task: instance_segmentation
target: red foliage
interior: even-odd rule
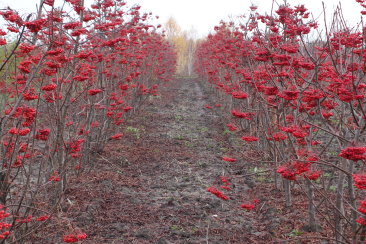
[[[237,159],[229,157],[222,157],[222,161],[223,160],[227,162],[236,162],[237,160]]]
[[[89,91],[88,89],[88,94],[92,96],[102,92],[104,91],[100,89],[90,89]]]
[[[350,160],[357,161],[366,159],[366,155],[364,155],[366,152],[366,147],[347,147],[349,148],[342,149],[341,154],[340,152],[339,156]]]
[[[227,125],[228,129],[231,131],[236,131],[238,129],[234,124],[230,123],[228,124]]]
[[[357,188],[361,190],[366,190],[366,174],[364,173],[360,173],[356,174],[353,174],[354,183]]]
[[[116,140],[121,139],[121,137],[124,135],[121,133],[117,133],[119,134],[112,135],[111,138],[112,139]]]
[[[219,198],[223,200],[229,200],[230,198],[218,190],[214,187],[211,187],[207,189],[207,191],[215,195]]]
[[[258,137],[250,136],[244,136],[240,138],[243,140],[249,142],[257,141],[260,139]]]
[[[255,207],[255,205],[253,204],[241,204],[240,207],[250,211],[251,209],[252,211]]]

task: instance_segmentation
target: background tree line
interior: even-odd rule
[[[197,38],[197,34],[196,30],[192,27],[189,31],[183,30],[181,28],[173,17],[170,17],[165,24],[165,35],[168,40],[173,44],[176,50],[177,56],[177,74],[191,76],[193,73],[193,60],[196,47],[199,41]]]

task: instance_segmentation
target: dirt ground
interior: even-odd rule
[[[72,179],[70,184],[71,188],[65,193],[66,205],[63,210],[72,225],[88,234],[88,239],[82,243],[153,243],[157,244],[180,243],[208,243],[212,244],[241,243],[311,243],[301,238],[293,242],[291,238],[297,235],[294,230],[299,230],[306,206],[295,206],[291,209],[284,208],[279,201],[283,201],[282,193],[273,189],[273,184],[267,175],[253,177],[249,170],[252,167],[241,159],[232,163],[223,161],[222,156],[237,156],[225,126],[227,122],[214,111],[222,108],[209,109],[205,105],[210,103],[209,96],[195,79],[180,78],[161,88],[160,96],[150,98],[142,110],[138,112],[123,126],[124,134],[122,140],[110,142],[102,153],[97,155],[92,170]],[[223,201],[207,191],[212,185],[231,197],[228,201]],[[248,202],[256,198],[262,200],[254,210],[248,211],[240,207],[240,204]],[[227,176],[232,185],[232,191],[221,189],[220,176]],[[318,239],[315,243],[329,243],[324,238],[323,242]]]

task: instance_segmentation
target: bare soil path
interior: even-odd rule
[[[245,199],[251,199],[252,190],[242,176],[232,180],[233,188],[231,192],[222,191],[230,195],[230,200],[224,201],[206,191],[209,186],[221,187],[220,176],[242,173],[240,163],[225,163],[221,158],[232,150],[226,134],[224,132],[225,126],[218,116],[212,110],[205,108],[208,99],[195,79],[185,79],[181,78],[162,88],[161,97],[150,98],[146,106],[124,125],[124,139],[110,143],[101,154],[96,155],[95,168],[72,180],[72,188],[65,194],[70,206],[65,210],[70,219],[88,235],[87,243],[154,243],[158,244],[179,243],[263,243],[270,238],[271,229],[276,228],[276,219],[263,215],[260,220],[254,212],[247,212],[239,206]]]

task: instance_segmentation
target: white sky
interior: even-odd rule
[[[159,22],[163,24],[170,16],[174,17],[183,30],[189,30],[193,28],[197,31],[198,35],[202,37],[207,35],[222,19],[228,20],[230,16],[234,17],[240,15],[244,15],[248,13],[249,7],[252,3],[257,6],[260,13],[269,12],[272,4],[272,0],[126,0],[129,5],[138,4],[142,6],[142,10],[146,12],[153,12],[154,15],[160,16]],[[326,6],[328,19],[337,4],[341,3],[346,21],[353,25],[360,20],[360,16],[361,6],[353,0],[323,0]],[[0,0],[0,10],[8,5],[14,9],[18,10],[22,13],[28,13],[34,11],[35,7],[39,0]],[[286,0],[293,6],[304,4],[313,13],[316,18],[322,11],[322,0]],[[90,4],[94,0],[84,0]],[[56,0],[56,4],[63,1],[61,0]],[[283,3],[283,0],[277,0],[278,3]],[[321,17],[321,22],[324,20]]]

